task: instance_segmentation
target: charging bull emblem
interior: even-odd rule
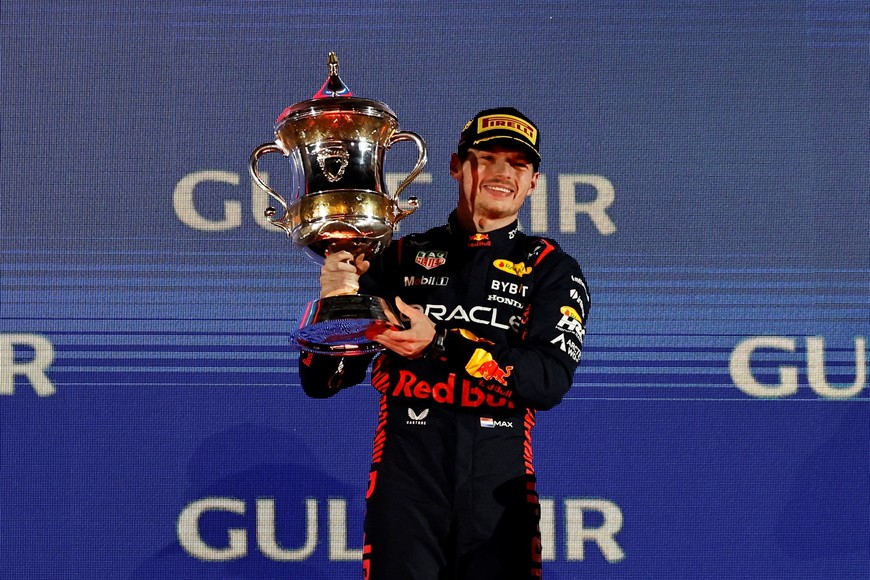
[[[492,357],[490,353],[482,349],[477,349],[472,356],[465,368],[469,375],[487,380],[494,381],[502,385],[507,386],[507,377],[509,376],[514,366],[506,366],[503,370],[500,366]]]

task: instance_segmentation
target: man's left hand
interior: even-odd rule
[[[404,330],[399,330],[388,326],[378,327],[371,330],[369,338],[402,356],[412,359],[420,357],[435,337],[436,330],[435,325],[421,310],[408,304],[396,296],[396,305],[400,313],[408,318],[410,327]]]

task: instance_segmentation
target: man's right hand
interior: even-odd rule
[[[356,294],[359,289],[359,277],[368,270],[370,263],[361,255],[357,256],[356,261],[350,252],[344,251],[339,251],[332,253],[327,253],[320,275],[321,290],[320,297],[322,298],[330,296]]]

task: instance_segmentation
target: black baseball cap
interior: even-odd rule
[[[495,144],[514,145],[530,154],[535,162],[541,162],[541,156],[539,151],[540,139],[540,133],[536,125],[527,117],[515,108],[507,107],[482,110],[466,124],[461,133],[458,145],[458,151],[464,151],[471,147],[485,148],[486,144]]]

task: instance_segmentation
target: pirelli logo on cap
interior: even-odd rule
[[[527,122],[515,116],[504,114],[494,114],[480,117],[478,120],[477,129],[478,134],[491,130],[500,129],[506,129],[521,134],[532,143],[537,143],[537,129]]]

